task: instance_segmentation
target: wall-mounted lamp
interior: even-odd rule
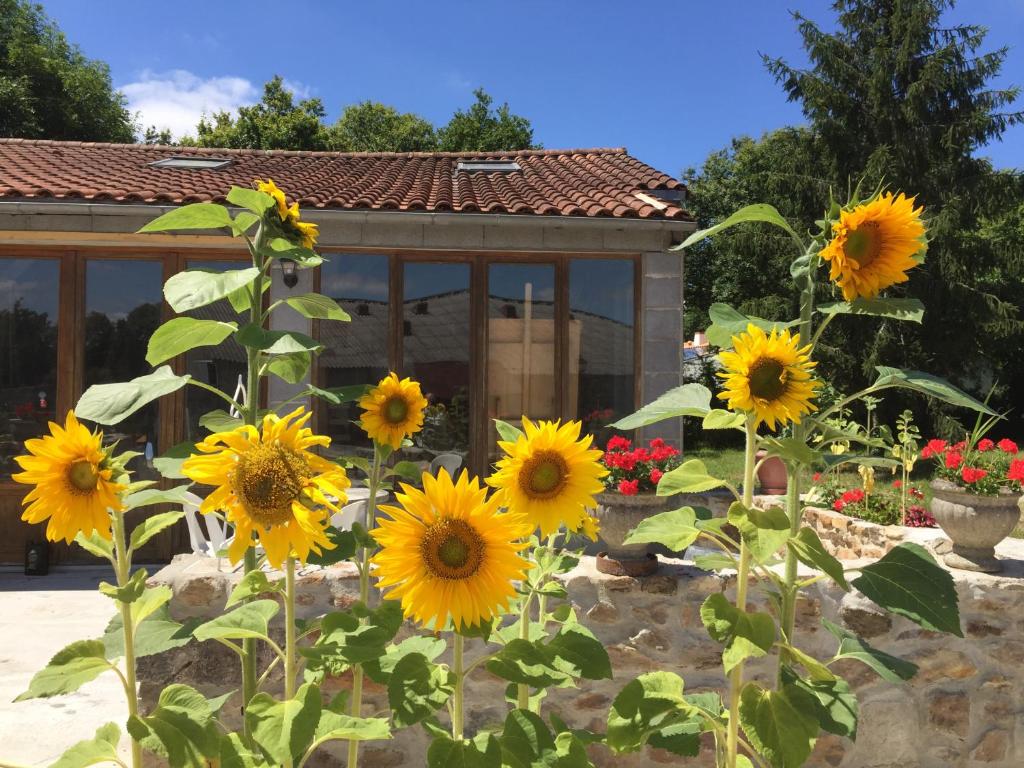
[[[287,288],[294,288],[298,282],[297,267],[296,262],[290,259],[283,258],[280,260],[284,284]]]

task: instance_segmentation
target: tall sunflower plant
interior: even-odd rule
[[[683,731],[714,734],[717,766],[791,768],[805,763],[823,731],[854,739],[858,729],[856,695],[836,671],[836,663],[849,659],[864,663],[884,680],[897,684],[914,676],[917,667],[870,645],[845,628],[822,621],[837,642],[834,657],[819,660],[801,647],[794,620],[800,592],[826,579],[845,591],[856,589],[880,607],[932,630],[963,636],[953,578],[919,544],[901,543],[876,562],[849,568],[830,554],[803,517],[802,486],[810,472],[848,462],[872,467],[895,460],[870,454],[875,445],[870,435],[844,428],[834,417],[855,402],[898,387],[989,415],[989,407],[947,382],[923,372],[878,366],[876,379],[863,390],[819,409],[815,401],[825,385],[813,359],[824,329],[839,316],[864,316],[885,322],[921,322],[925,308],[918,300],[893,295],[925,258],[928,232],[922,209],[908,196],[878,189],[864,198],[855,190],[845,205],[832,200],[815,230],[801,236],[770,204],[749,205],[716,225],[692,234],[678,249],[690,247],[730,227],[757,222],[781,228],[794,242],[794,257],[790,272],[800,299],[800,316],[787,322],[750,317],[725,304],[712,305],[708,341],[717,347],[722,408],[712,407],[712,392],[698,383],[681,386],[611,426],[627,431],[677,417],[701,418],[704,429],[736,429],[746,436],[743,481],[714,477],[700,460],[689,460],[663,476],[656,492],[664,496],[723,488],[734,497],[725,518],[711,518],[688,506],[650,517],[633,530],[627,542],[659,542],[677,551],[699,541],[721,551],[696,558],[698,567],[736,574],[731,600],[724,594],[712,595],[702,605],[701,618],[711,638],[723,645],[722,660],[728,683],[726,698],[683,695],[684,680],[669,672],[642,675],[641,688],[664,704],[652,716],[638,709],[637,736],[611,747],[630,752],[656,740],[680,745],[682,754],[695,754],[699,741],[668,738]],[[758,451],[781,458],[787,466],[788,482],[784,503],[755,499],[753,493]],[[747,663],[768,656],[776,668],[770,685],[747,674]],[[753,607],[751,589],[762,591],[767,609]],[[849,450],[832,451],[832,445],[850,446]]]

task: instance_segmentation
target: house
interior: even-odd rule
[[[222,200],[231,185],[250,186],[255,178],[273,178],[320,228],[324,266],[288,277],[274,270],[270,301],[315,289],[337,299],[352,317],[351,323],[311,323],[295,313],[275,313],[276,325],[317,335],[326,348],[311,375],[315,384],[332,387],[374,381],[390,369],[421,379],[431,402],[425,429],[411,453],[424,459],[443,449],[459,452],[472,470],[484,471],[493,452],[493,418],[580,418],[603,445],[608,423],[680,383],[682,256],[668,249],[695,229],[681,183],[633,158],[623,149],[536,150],[487,154],[282,152],[16,140],[0,140],[0,563],[22,562],[26,543],[43,535],[19,520],[24,489],[8,479],[23,440],[45,431],[47,420],[62,417],[89,384],[130,379],[151,370],[144,360],[147,336],[171,313],[161,298],[162,281],[183,268],[232,269],[248,256],[237,241],[220,234],[136,235],[142,224],[180,204]],[[140,477],[154,476],[152,457],[205,433],[199,418],[220,404],[213,395],[189,386],[108,429],[108,436],[144,454],[132,464]],[[173,362],[175,370],[232,391],[243,367],[243,352],[231,339],[218,346],[193,350]],[[338,455],[366,450],[349,406],[317,406],[315,428],[332,436]],[[289,386],[275,380],[261,396],[274,404],[293,394]],[[198,316],[234,318],[230,305],[225,301],[197,310]],[[679,441],[679,424],[651,427],[649,435]],[[164,560],[179,543],[170,536],[149,554]],[[72,553],[55,546],[53,557],[67,559]]]

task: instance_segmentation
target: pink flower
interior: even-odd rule
[[[1016,454],[1019,450],[1017,444],[1011,440],[1004,438],[997,443],[997,446],[1001,451],[1012,454]]]
[[[961,475],[964,482],[969,484],[974,483],[984,478],[989,473],[983,469],[965,466],[962,470]]]
[[[945,459],[945,466],[949,469],[957,469],[963,463],[963,456],[959,453],[953,450],[950,450]]]
[[[660,469],[655,468],[650,471],[650,480],[653,485],[657,486],[660,480],[664,474]]]
[[[1024,481],[1024,459],[1013,459],[1011,462],[1007,475],[1007,480],[1020,481]]]
[[[631,441],[621,436],[614,436],[607,442],[606,450],[609,452],[631,449]]]
[[[982,452],[986,452],[991,450],[995,447],[995,443],[990,439],[986,438],[979,441],[977,445],[978,450]]]
[[[620,494],[627,496],[637,495],[639,488],[639,480],[621,480],[618,485],[618,490]]]

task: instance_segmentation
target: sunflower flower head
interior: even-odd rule
[[[119,494],[127,487],[115,481],[116,464],[102,446],[103,435],[99,432],[92,432],[78,421],[73,411],[69,411],[63,427],[53,422],[49,423],[50,435],[27,440],[25,444],[28,453],[15,459],[23,471],[11,476],[15,481],[34,486],[24,498],[25,509],[21,519],[32,524],[47,521],[46,536],[49,541],[63,540],[70,544],[80,531],[87,536],[95,532],[107,540],[112,539],[110,512],[123,508]]]
[[[271,179],[263,180],[255,180],[257,190],[269,195],[274,199],[276,211],[282,227],[285,233],[298,238],[300,244],[303,248],[312,249],[316,243],[319,235],[318,224],[302,221],[298,203],[294,202],[289,206],[284,192]]]
[[[336,512],[348,501],[344,491],[351,485],[342,468],[312,452],[312,447],[329,445],[331,438],[315,435],[306,425],[312,415],[301,407],[284,417],[268,413],[259,429],[248,424],[231,431],[212,434],[196,446],[199,451],[184,462],[181,472],[196,482],[216,487],[199,508],[204,513],[223,511],[228,521],[235,526],[235,536],[229,548],[229,557],[236,564],[256,537],[264,548],[269,564],[279,569],[287,557],[293,556],[304,562],[311,553],[335,547],[325,533],[331,512]]]
[[[915,199],[887,192],[848,210],[840,210],[839,219],[832,223],[833,237],[821,252],[822,259],[830,263],[830,279],[841,289],[846,300],[851,301],[857,298],[873,298],[888,287],[908,280],[907,272],[919,264],[927,246],[925,225],[922,219],[922,207],[914,208]]]
[[[524,432],[514,441],[499,441],[498,445],[506,454],[496,463],[496,471],[486,482],[497,489],[496,497],[513,512],[526,518],[533,529],[540,528],[542,537],[557,531],[564,524],[569,531],[583,530],[588,535],[593,526],[588,510],[597,506],[595,496],[605,490],[601,479],[609,473],[600,463],[602,452],[591,448],[592,435],[580,436],[581,424],[577,420],[565,423],[546,421],[532,422],[524,417],[522,421]]]
[[[358,404],[362,411],[360,425],[370,438],[381,445],[388,445],[395,450],[400,448],[403,440],[422,429],[427,400],[423,397],[419,383],[409,378],[399,379],[396,373],[392,372],[360,398]]]
[[[749,323],[746,331],[732,337],[732,351],[722,351],[719,356],[724,371],[717,374],[723,379],[724,390],[717,397],[727,402],[730,409],[755,414],[755,424],[767,423],[771,430],[791,422],[799,423],[802,416],[817,409],[811,401],[821,383],[812,377],[812,369],[816,364],[809,359],[810,345],[801,347],[799,334],[792,334],[787,330],[773,329],[769,335],[758,326]]]
[[[289,216],[289,210],[284,192],[278,187],[273,180],[268,178],[266,181],[258,179],[255,181],[257,190],[269,195],[274,199],[276,210],[282,223],[287,221]]]
[[[514,581],[523,579],[530,565],[518,552],[526,546],[521,540],[530,532],[519,516],[501,512],[499,501],[493,496],[488,499],[486,488],[464,470],[455,482],[443,468],[437,477],[424,473],[422,490],[403,484],[396,496],[398,506],[381,506],[378,527],[371,532],[381,548],[372,558],[379,587],[385,591],[385,599],[400,600],[405,616],[439,632],[451,621],[456,629],[474,627],[505,612],[515,595]]]

